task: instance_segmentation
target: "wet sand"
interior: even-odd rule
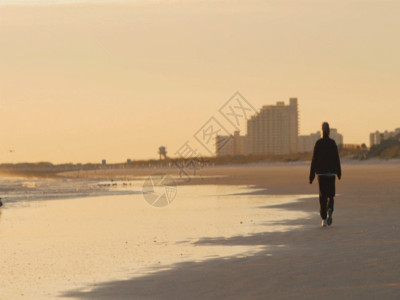
[[[230,166],[204,169],[187,185],[178,181],[178,195],[167,208],[155,208],[146,203],[140,194],[7,203],[0,211],[0,299],[149,299],[338,299],[398,299],[400,292],[400,240],[399,236],[400,190],[400,163],[344,163],[343,178],[338,184],[333,226],[325,229],[320,228],[316,183],[308,185],[308,163],[282,164],[262,164],[243,166]],[[165,172],[177,176],[177,170],[113,170],[104,172],[88,173],[87,177],[125,179],[136,176]]]
[[[269,245],[269,249],[244,257],[217,258],[199,262],[188,262],[178,263],[171,269],[128,280],[110,281],[102,283],[89,292],[78,290],[67,292],[64,296],[85,299],[294,299],[398,299],[400,294],[400,226],[399,222],[400,208],[400,163],[348,163],[343,165],[343,178],[338,183],[333,225],[326,229],[320,228],[316,182],[311,187],[308,183],[308,164],[280,165],[266,165],[223,167],[202,170],[200,174],[212,177],[192,180],[199,184],[251,184],[268,189],[257,193],[261,195],[276,194],[314,194],[316,196],[293,203],[279,204],[274,207],[295,212],[301,211],[307,215],[291,220],[277,221],[277,223],[296,226],[289,231],[273,232],[260,232],[248,235],[205,237],[196,244],[228,247],[241,246],[262,246]],[[271,207],[264,207],[266,217]],[[211,178],[217,175],[227,175],[225,177]]]
[[[223,259],[235,257],[245,257],[269,250],[273,245],[208,245],[201,242],[205,237],[210,239],[231,238],[238,236],[249,237],[263,232],[284,231],[292,230],[301,226],[284,223],[287,221],[309,217],[307,213],[299,211],[287,211],[274,205],[299,201],[293,196],[280,196],[248,195],[254,190],[245,186],[219,185],[179,186],[178,197],[166,208],[157,208],[149,205],[141,194],[120,195],[66,199],[8,202],[0,212],[0,299],[54,299],[72,290],[87,292],[107,281],[125,280],[153,274],[163,270],[171,270],[176,264],[196,262],[200,263],[214,258]],[[267,217],[264,212],[266,206],[270,207]],[[139,188],[140,184],[135,184],[132,188]],[[78,294],[72,298],[82,298]]]

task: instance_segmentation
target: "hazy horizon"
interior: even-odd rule
[[[72,1],[80,4],[48,5],[23,5],[28,1],[0,1],[0,163],[49,161],[54,163],[75,162],[100,162],[102,158],[110,162],[156,158],[159,145],[166,145],[170,156],[195,133],[238,90],[258,110],[264,105],[297,97],[299,102],[300,135],[318,131],[322,122],[327,121],[344,136],[344,143],[369,143],[369,132],[391,130],[400,127],[399,114],[400,43],[396,32],[400,25],[397,13],[400,8],[400,2],[390,1],[167,1],[121,1],[117,5],[100,0],[101,5],[86,3],[96,1]],[[35,1],[42,4],[50,1]]]
[[[116,3],[125,4],[142,2],[143,3],[149,2],[164,1],[171,1],[169,0],[113,0],[57,0],[0,0],[0,5],[9,6],[45,6],[58,5],[81,4],[87,4],[85,3],[94,4],[110,4]]]

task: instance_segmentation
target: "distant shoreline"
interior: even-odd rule
[[[180,171],[176,166],[159,166],[155,165],[149,166],[130,166],[122,164],[116,164],[104,166],[91,164],[89,165],[72,165],[68,168],[63,165],[58,165],[46,164],[46,168],[36,163],[28,163],[26,164],[14,164],[0,165],[0,177],[24,177],[31,178],[35,177],[42,178],[64,178],[68,177],[79,178],[85,178],[92,177],[87,175],[96,175],[104,174],[108,177],[113,174],[123,173],[127,174],[146,175],[151,171],[153,173],[158,171],[167,173]],[[276,161],[265,161],[247,162],[230,162],[201,166],[197,167],[197,172],[208,169],[222,168],[241,167],[245,168],[250,167],[275,166],[296,166],[309,165],[311,160]],[[365,165],[400,164],[400,159],[396,158],[387,159],[373,158],[363,160],[342,158],[341,163],[347,165]]]

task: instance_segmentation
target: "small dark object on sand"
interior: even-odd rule
[[[3,204],[0,197],[0,208]]]

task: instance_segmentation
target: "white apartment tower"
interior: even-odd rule
[[[297,153],[298,133],[298,107],[297,98],[290,98],[289,105],[285,105],[284,102],[277,102],[276,105],[266,105],[262,107],[259,113],[258,113],[248,120],[247,127],[247,140],[248,146],[246,150],[247,154],[263,155],[270,154],[277,154],[277,155],[293,153]]]

